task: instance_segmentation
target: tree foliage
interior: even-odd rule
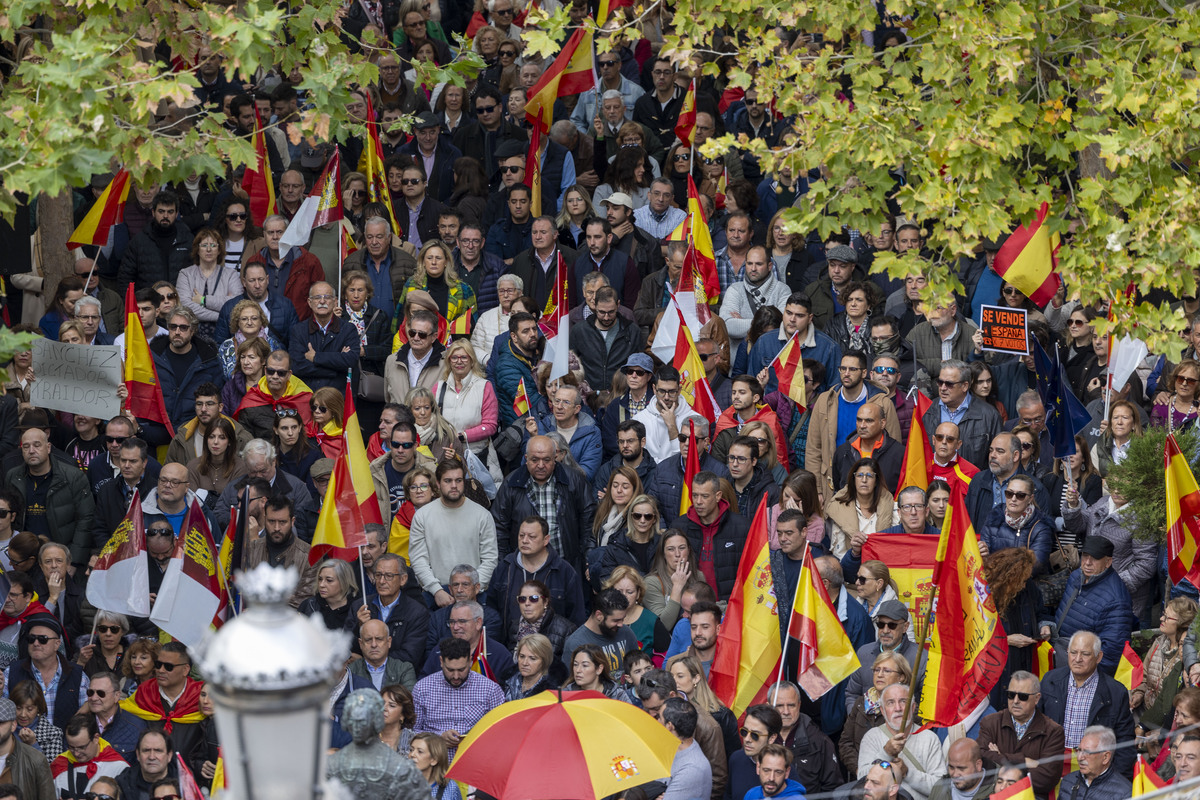
[[[1164,427],[1150,427],[1142,435],[1132,438],[1125,460],[1111,466],[1107,478],[1110,489],[1126,499],[1131,506],[1126,521],[1135,538],[1164,544],[1166,540],[1166,497],[1164,456],[1167,432]],[[1194,472],[1197,472],[1197,459],[1200,437],[1192,425],[1174,434],[1181,450],[1188,458]]]

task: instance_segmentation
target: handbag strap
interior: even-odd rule
[[[438,394],[437,402],[440,415],[443,411],[444,398],[448,387],[449,375],[442,383],[441,389]]]

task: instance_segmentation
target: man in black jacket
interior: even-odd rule
[[[379,557],[375,563],[374,576],[377,594],[365,601],[361,597],[352,602],[350,613],[356,620],[355,637],[361,624],[371,619],[380,619],[387,625],[392,642],[390,652],[390,657],[413,664],[415,670],[424,663],[429,619],[429,610],[419,602],[407,596],[403,591],[407,578],[407,570],[403,559],[397,555],[388,553]]]
[[[611,286],[603,286],[595,292],[595,312],[575,328],[572,346],[580,360],[587,381],[593,386],[609,386],[616,370],[623,367],[630,355],[643,351],[644,341],[641,328],[634,322],[618,315],[618,300],[616,291]]]
[[[863,403],[856,412],[857,434],[837,447],[834,455],[832,479],[836,490],[840,490],[845,483],[848,470],[862,457],[871,457],[878,463],[888,491],[895,495],[905,449],[885,432],[885,417],[881,408],[873,403]]]
[[[686,514],[675,519],[669,527],[679,529],[689,538],[692,550],[697,554],[701,571],[709,585],[716,589],[718,599],[728,599],[736,585],[738,567],[749,529],[749,522],[729,505],[720,493],[720,478],[712,472],[702,471],[693,480],[691,490],[692,507]]]
[[[496,149],[501,142],[512,140],[522,143],[528,142],[528,133],[514,122],[505,120],[503,115],[504,103],[498,90],[480,81],[476,89],[474,103],[476,115],[475,121],[462,124],[455,132],[453,142],[463,155],[474,158],[482,164],[490,188],[494,191],[499,184],[499,176]]]
[[[332,286],[324,282],[313,283],[309,290],[308,302],[313,314],[309,319],[294,326],[289,338],[289,351],[293,372],[313,390],[327,386],[344,391],[348,369],[353,371],[353,383],[357,386],[359,357],[359,335],[354,325],[335,316],[333,312],[337,305],[337,296]]]
[[[690,435],[686,431],[679,434],[679,455],[669,457],[657,463],[651,484],[646,487],[646,492],[656,499],[663,520],[672,520],[678,517]],[[715,459],[708,453],[709,441],[709,426],[707,421],[697,417],[694,421],[697,446],[700,450],[698,457],[700,469],[714,474],[719,478],[729,478],[729,473],[724,463]]]
[[[556,613],[568,619],[576,626],[583,624],[587,617],[582,583],[578,572],[549,547],[549,523],[536,514],[521,521],[517,535],[517,550],[503,557],[493,574],[488,593],[488,604],[500,613],[503,631],[507,631],[520,615],[518,600],[521,588],[527,580],[539,580],[549,588],[549,603]]]
[[[402,184],[401,191],[405,202],[395,208],[397,221],[404,239],[419,250],[424,243],[439,239],[438,219],[445,206],[427,193],[428,181],[422,161],[417,160],[403,169],[401,180]]]
[[[398,148],[396,152],[411,156],[416,164],[424,165],[424,160],[433,157],[432,167],[427,170],[428,194],[436,200],[444,202],[452,195],[454,187],[453,163],[463,155],[459,148],[455,147],[448,136],[442,136],[440,123],[436,116],[429,112],[424,112],[417,117],[414,127],[414,138]]]
[[[179,200],[172,191],[164,190],[156,194],[151,205],[152,220],[145,230],[133,237],[125,251],[118,274],[118,283],[123,286],[132,282],[136,289],[151,288],[157,281],[166,281],[174,285],[180,271],[191,264],[192,233],[189,228],[178,219]]]

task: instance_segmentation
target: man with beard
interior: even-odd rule
[[[965,500],[967,511],[973,525],[978,528],[983,526],[993,508],[1001,506],[1005,503],[1005,491],[1012,478],[1018,474],[1026,474],[1020,463],[1020,440],[1016,435],[1004,432],[995,436],[991,441],[987,456],[988,470],[977,473],[971,480]],[[1040,481],[1033,480],[1033,491],[1039,508],[1052,508],[1048,495]]]
[[[905,712],[910,712],[909,698],[910,688],[903,684],[891,684],[883,690],[881,697],[884,723],[866,733],[861,744],[857,768],[859,777],[867,777],[877,761],[904,761],[911,768],[903,781],[904,788],[914,800],[926,800],[939,779],[946,773],[946,761],[941,742],[931,729],[911,734]]]
[[[245,569],[249,570],[266,560],[271,566],[295,567],[301,574],[301,578],[288,603],[294,608],[298,607],[301,601],[313,595],[315,590],[316,568],[309,565],[308,558],[310,546],[294,534],[294,506],[291,499],[282,495],[276,495],[268,499],[265,508],[265,536],[254,539],[246,544],[244,557]]]
[[[948,777],[940,780],[931,793],[930,800],[986,800],[992,792],[994,782],[985,775],[980,746],[974,740],[964,737],[953,742],[947,752]]]
[[[228,332],[232,311],[241,300],[250,299],[257,303],[262,310],[264,321],[270,332],[286,346],[291,329],[298,321],[297,312],[290,300],[281,293],[271,291],[267,268],[263,263],[246,264],[241,271],[242,294],[229,299],[222,308],[218,317],[216,330]]]
[[[470,645],[466,640],[447,637],[440,642],[440,671],[418,681],[413,691],[413,701],[416,717],[413,728],[415,732],[434,732],[446,742],[449,758],[453,758],[458,745],[476,723],[491,710],[504,702],[504,693],[499,685],[473,670]]]
[[[791,751],[782,744],[772,743],[765,746],[758,756],[756,772],[760,781],[760,786],[749,791],[745,796],[746,800],[760,800],[760,798],[805,798],[805,787],[798,782],[788,777],[793,759]]]
[[[612,226],[607,219],[590,218],[584,222],[585,238],[588,252],[580,255],[571,269],[571,278],[568,282],[571,296],[570,304],[573,308],[582,302],[581,290],[583,277],[590,272],[603,272],[621,300],[621,304],[631,309],[635,306],[642,278],[632,258],[612,247],[614,239]],[[609,199],[609,203],[626,202],[633,205],[623,193],[615,193]]]
[[[181,270],[191,264],[192,233],[186,225],[178,219],[179,199],[173,192],[163,190],[157,193],[151,204],[151,223],[131,240],[124,252],[116,281],[121,287],[132,282],[137,290],[152,288],[158,281],[166,281],[174,285]]]
[[[966,362],[974,351],[973,337],[977,329],[974,323],[958,313],[957,303],[953,302],[946,306],[928,310],[928,319],[915,326],[905,337],[914,350],[916,359],[931,377],[937,375],[944,360],[955,359]]]
[[[174,428],[181,429],[194,411],[197,391],[203,385],[210,384],[215,388],[225,382],[216,348],[206,339],[196,337],[199,322],[194,313],[183,306],[173,311],[168,320],[169,337],[165,340],[159,337],[150,346],[168,415]]]
[[[417,510],[410,527],[409,552],[413,570],[422,587],[432,598],[438,607],[450,606],[455,600],[446,589],[454,566],[465,563],[478,565],[481,583],[487,587],[499,558],[495,524],[487,509],[465,497],[465,469],[460,461],[446,460],[438,464],[435,475],[438,484],[439,498]]]
[[[625,653],[639,649],[640,645],[636,637],[625,625],[625,617],[630,602],[616,587],[603,590],[595,599],[592,613],[582,626],[569,636],[564,643],[562,659],[569,673],[571,666],[572,653],[581,645],[593,645],[601,649],[608,661],[610,674],[616,677],[622,676]]]

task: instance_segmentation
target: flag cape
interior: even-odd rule
[[[237,409],[232,413],[235,420],[244,409],[270,405],[275,413],[284,408],[292,409],[297,412],[306,427],[312,422],[310,403],[312,391],[305,383],[293,374],[289,379],[282,396],[277,399],[269,392],[266,375],[262,377],[256,385],[248,389]]]
[[[910,617],[914,620],[927,614],[933,585],[933,576],[939,538],[925,534],[879,534],[869,536],[862,550],[862,561],[879,560],[888,565],[891,575],[898,588],[898,599],[909,609]]]
[[[925,728],[950,726],[964,720],[988,694],[998,681],[1007,660],[1007,640],[983,573],[978,540],[966,511],[965,492],[953,492],[939,540],[934,575],[936,599],[930,615],[932,626],[929,635],[925,683],[921,695],[920,712]]]
[[[363,142],[363,150],[358,167],[367,179],[368,195],[368,202],[382,203],[386,207],[391,228],[394,233],[399,232],[400,228],[397,223],[387,182],[382,147],[379,132],[379,127],[369,92],[362,92],[366,102],[366,122],[367,134]]]
[[[531,127],[540,130],[542,134],[548,134],[553,121],[553,108],[556,100],[560,97],[581,93],[595,88],[597,81],[593,63],[593,31],[591,25],[585,25],[576,29],[552,64],[529,90],[525,113]]]
[[[923,419],[925,414],[932,405],[932,400],[918,390],[915,395],[915,407],[912,418],[899,480],[898,490],[911,486],[916,486],[924,490],[928,487],[934,462],[934,456],[930,437],[931,433],[925,430]]]
[[[1126,641],[1114,676],[1127,690],[1131,690],[1142,683],[1144,671],[1142,661],[1130,645],[1129,641]]]
[[[779,393],[786,394],[798,407],[801,414],[807,406],[806,390],[804,379],[802,345],[796,332],[780,351],[772,363],[770,371],[777,377]]]
[[[765,492],[753,519],[741,557],[734,591],[729,598],[709,676],[710,685],[716,695],[738,718],[765,693],[777,669],[782,654],[777,599],[770,564],[767,523],[767,500]]]
[[[1008,238],[997,253],[993,266],[994,271],[1008,283],[1019,289],[1039,307],[1043,307],[1051,301],[1061,285],[1061,277],[1056,271],[1055,251],[1058,247],[1058,235],[1051,236],[1045,223],[1049,208],[1048,203],[1043,203],[1032,221],[1017,228]]]
[[[172,637],[190,646],[196,646],[212,628],[222,626],[228,607],[228,596],[222,579],[219,575],[217,553],[205,516],[198,500],[194,500],[184,520],[181,535],[177,537],[175,551],[165,573],[150,616],[151,620]]]
[[[144,681],[132,696],[121,701],[119,705],[124,710],[143,720],[154,722],[163,721],[165,732],[170,733],[175,722],[182,724],[192,724],[201,722],[206,718],[199,710],[199,698],[203,683],[188,677],[183,694],[171,712],[167,713],[163,710],[162,697],[156,681]]]
[[[529,148],[527,154],[527,161],[526,182],[530,189],[531,213],[534,219],[542,215],[542,170],[540,149],[541,145],[541,129],[535,124],[531,131]]]
[[[306,246],[309,242],[314,229],[344,218],[344,209],[341,190],[341,170],[340,151],[335,147],[320,176],[287,227],[280,241],[280,252],[286,252],[296,246]]]
[[[1160,778],[1147,764],[1143,755],[1139,754],[1136,761],[1132,786],[1132,797],[1138,797],[1166,786],[1167,782]]]
[[[691,148],[697,115],[695,79],[690,82],[681,105],[674,132],[685,148]]]
[[[99,747],[96,757],[82,764],[89,783],[97,777],[115,778],[130,766],[124,759],[105,739],[99,738]],[[60,785],[57,779],[73,767],[81,764],[69,748],[53,760],[50,767],[58,789],[65,790],[70,788],[64,780]]]
[[[130,283],[126,288],[125,307],[126,313],[124,379],[128,394],[125,405],[134,416],[164,424],[173,439],[175,433],[166,409],[156,368],[137,310],[134,285]]]
[[[989,800],[1035,800],[1035,795],[1031,783],[1031,778],[1027,775],[1021,779],[1002,791],[990,795]]]
[[[437,328],[435,334],[439,343],[446,347],[450,342],[450,324],[439,312]],[[397,325],[397,330],[393,337],[392,352],[397,352],[403,345],[408,344],[407,330],[405,325]]]
[[[407,563],[409,557],[409,545],[411,534],[411,524],[416,511],[415,506],[409,501],[404,501],[392,519],[387,548],[388,552],[405,558]]]
[[[150,613],[148,564],[145,546],[145,531],[139,491],[135,488],[126,514],[101,551],[92,569],[86,588],[86,597],[95,608],[136,617],[147,617]]]
[[[125,206],[130,189],[130,175],[126,170],[122,169],[117,172],[68,239],[67,248],[72,250],[84,245],[102,247],[107,244],[112,226],[122,221]]]
[[[514,413],[518,418],[527,415],[530,409],[528,398],[523,378],[519,382],[512,406]]]
[[[803,688],[810,699],[816,700],[859,669],[860,663],[816,568],[811,549],[806,546],[789,622],[788,636],[798,641],[797,684]]]
[[[1047,641],[1040,641],[1035,648],[1033,670],[1034,674],[1040,679],[1044,678],[1047,673],[1054,668],[1055,663],[1053,643]]]
[[[690,419],[688,424],[689,434],[689,442],[688,453],[685,463],[685,473],[681,488],[681,494],[679,512],[681,516],[686,515],[692,506],[690,494],[690,488],[693,480],[700,471],[696,440],[694,419]]]
[[[255,163],[246,165],[242,183],[242,187],[249,196],[249,211],[254,225],[261,227],[266,217],[276,213],[276,202],[274,178],[271,171],[264,129],[256,105],[255,110],[255,130],[252,137],[255,154]]]
[[[1197,555],[1200,541],[1200,487],[1173,434],[1167,436],[1164,454],[1165,466],[1167,543],[1168,549],[1168,570],[1172,583],[1179,583],[1186,579],[1196,585],[1200,585],[1200,559]]]
[[[383,524],[381,517],[355,407],[350,383],[348,379],[345,392],[345,409],[346,419],[343,431],[343,452],[336,460],[316,526],[308,558],[310,566],[325,557],[331,557],[352,562],[358,555],[357,548],[366,544],[365,523]]]

